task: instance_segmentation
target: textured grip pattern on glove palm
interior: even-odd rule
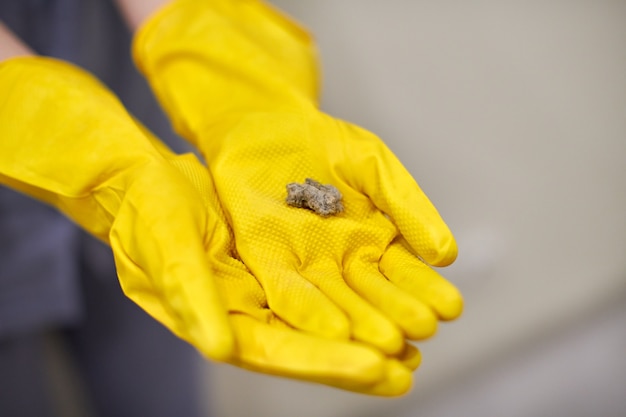
[[[344,311],[352,324],[352,337],[371,343],[392,354],[402,346],[402,334],[398,331],[396,324],[411,338],[429,337],[436,329],[436,319],[427,307],[390,283],[378,270],[378,262],[388,246],[398,235],[398,229],[362,190],[364,182],[376,180],[366,162],[380,158],[376,153],[366,154],[369,149],[385,150],[373,135],[356,134],[342,122],[307,109],[302,111],[250,115],[231,127],[228,133],[220,137],[210,130],[201,135],[204,153],[215,178],[217,190],[236,237],[238,250],[247,265],[262,283],[271,306],[282,317],[296,326],[319,332],[326,330],[311,328],[291,316],[294,294],[290,289],[294,280],[306,280],[318,288]],[[286,184],[307,177],[337,186],[343,194],[345,212],[324,219],[308,210],[286,206],[285,200]],[[425,197],[417,196],[429,204],[415,209],[435,211]],[[421,193],[409,175],[409,185]],[[396,178],[396,185],[402,187],[404,178]],[[417,223],[418,234],[423,234],[421,223]],[[431,245],[430,236],[421,239]],[[289,271],[299,271],[300,277]]]
[[[213,275],[230,315],[230,321],[235,334],[236,346],[234,356],[227,361],[250,370],[316,382],[373,395],[393,396],[402,394],[408,390],[411,384],[410,370],[416,369],[420,362],[420,352],[408,344],[404,346],[404,351],[396,358],[387,359],[369,348],[345,341],[335,341],[318,338],[290,328],[268,308],[264,294],[258,283],[247,271],[246,267],[236,258],[231,235],[225,223],[220,220],[212,233],[211,241],[205,249],[211,254]],[[208,213],[223,221],[223,215],[217,201],[211,178],[193,155],[175,156],[161,150],[170,163],[192,183],[207,206]],[[302,294],[305,299],[315,292],[309,291]]]

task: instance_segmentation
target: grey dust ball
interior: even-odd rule
[[[307,208],[324,217],[340,213],[344,210],[342,202],[342,196],[338,189],[331,185],[324,185],[312,179],[307,178],[304,184],[296,183],[291,183],[287,184],[287,194],[286,203],[291,206],[301,208]]]

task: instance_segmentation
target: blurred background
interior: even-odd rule
[[[467,307],[460,320],[442,326],[434,340],[419,344],[424,357],[412,393],[400,399],[377,399],[312,385],[271,378],[221,366],[210,367],[211,403],[219,416],[439,416],[626,416],[626,125],[626,2],[620,0],[474,1],[273,0],[274,4],[308,26],[318,39],[324,72],[323,107],[330,113],[377,132],[414,175],[456,235],[459,246],[458,262],[440,271],[463,291]]]
[[[371,0],[273,0],[274,4],[307,26],[318,39],[324,73],[323,106],[327,112],[376,132],[400,158],[430,197],[458,238],[459,261],[440,272],[457,285],[465,296],[466,311],[460,320],[442,325],[436,338],[419,345],[424,358],[411,393],[398,399],[381,399],[247,372],[225,365],[205,364],[206,408],[216,416],[385,417],[434,416],[626,416],[626,101],[626,2],[620,0],[471,1]],[[87,415],[68,359],[53,338],[48,344],[49,363],[65,416]]]

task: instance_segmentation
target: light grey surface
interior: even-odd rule
[[[318,38],[324,70],[324,109],[379,133],[415,176],[457,236],[460,252],[456,265],[441,271],[463,290],[467,306],[462,320],[443,326],[434,340],[421,344],[424,360],[411,395],[395,400],[371,398],[331,389],[257,375],[224,366],[211,367],[212,401],[221,416],[359,416],[462,415],[614,415],[625,401],[614,393],[625,386],[623,310],[614,309],[626,299],[626,1],[453,1],[275,0],[275,4],[305,23]]]
[[[509,417],[552,416],[585,417],[593,416],[622,417],[626,415],[626,364],[624,357],[626,350],[626,304],[622,293],[621,300],[604,311],[598,311],[565,329],[524,345],[513,351],[492,360],[492,365],[452,382],[433,397],[421,396],[419,401],[404,404],[386,415],[401,417],[490,417],[505,416]],[[361,417],[372,417],[382,415],[376,412],[372,414],[360,414]]]

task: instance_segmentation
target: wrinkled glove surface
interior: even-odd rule
[[[318,66],[314,44],[305,31],[263,3],[255,0],[202,2],[178,0],[159,11],[139,31],[134,42],[134,59],[152,86],[178,132],[200,148],[212,174],[221,205],[234,232],[238,254],[263,287],[270,307],[282,320],[300,329],[329,338],[352,338],[374,346],[390,355],[402,351],[405,337],[419,340],[435,333],[437,319],[453,319],[462,312],[462,298],[456,289],[427,265],[444,266],[454,261],[457,251],[454,238],[432,204],[408,172],[379,138],[363,129],[324,114],[317,108]],[[323,218],[308,210],[286,205],[286,184],[305,181],[305,177],[336,186],[343,195],[344,212]]]
[[[205,250],[211,243],[217,220],[197,197],[197,192],[185,177],[161,156],[116,98],[93,77],[72,65],[48,58],[30,57],[10,59],[0,64],[0,131],[2,150],[0,154],[0,182],[55,206],[89,232],[112,246],[122,288],[131,299],[180,337],[190,342],[207,356],[224,360],[232,355],[234,337],[213,277],[212,264],[216,262],[214,252],[207,256]]]

